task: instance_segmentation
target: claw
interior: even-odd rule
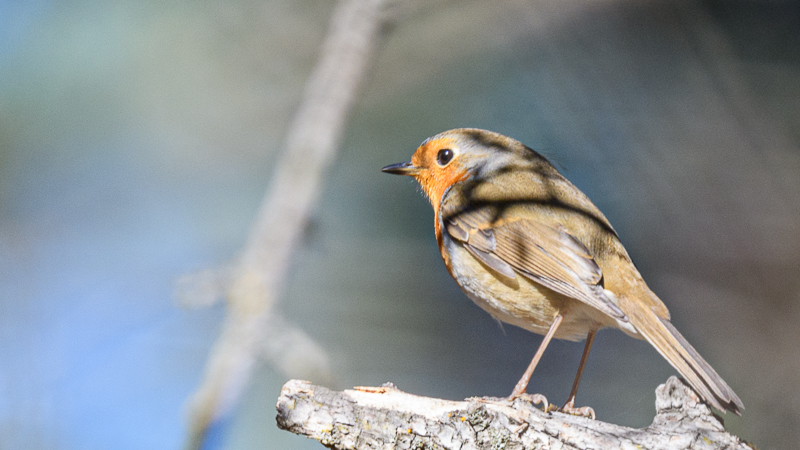
[[[563,407],[558,409],[560,411],[568,414],[580,416],[590,418],[595,421],[596,415],[594,410],[589,406],[575,408],[574,401],[568,401]]]
[[[516,397],[527,401],[533,404],[539,404],[543,405],[543,411],[547,412],[551,411],[554,405],[550,404],[546,397],[541,394],[533,394],[523,393]],[[509,398],[509,400],[513,400],[513,398]]]

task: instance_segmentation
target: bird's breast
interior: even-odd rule
[[[454,240],[445,231],[441,233],[440,247],[449,271],[462,290],[480,307],[497,319],[539,334],[546,334],[556,315],[561,314],[565,317],[555,336],[560,339],[577,340],[583,339],[591,328],[596,329],[603,325],[596,320],[598,311],[579,301],[554,292],[518,274],[513,280],[496,273],[476,259],[461,243]]]

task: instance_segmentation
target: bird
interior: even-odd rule
[[[527,396],[538,401],[544,397],[527,395],[528,381],[552,338],[576,341],[585,340],[583,354],[567,402],[560,408],[549,407],[545,398],[545,410],[556,410],[595,418],[593,408],[575,408],[575,398],[584,368],[596,334],[601,328],[615,328],[634,338],[646,340],[678,371],[704,401],[722,412],[730,411],[740,416],[744,406],[739,397],[671,323],[668,308],[647,285],[608,220],[586,195],[565,178],[544,156],[514,139],[495,132],[473,128],[460,128],[443,132],[423,141],[413,154],[410,161],[382,167],[382,172],[413,177],[433,207],[436,240],[447,270],[468,297],[498,320],[545,336],[531,362],[509,396],[509,400]]]

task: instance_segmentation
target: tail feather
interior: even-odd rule
[[[637,330],[689,383],[703,399],[714,407],[722,411],[728,410],[738,415],[744,407],[742,402],[730,387],[717,373],[699,354],[668,320],[658,317],[652,310],[642,308],[638,310],[638,314],[629,314],[630,319]]]
[[[694,348],[678,331],[667,319],[659,319],[662,323],[669,331],[673,338],[677,340],[681,346],[688,354],[694,370],[701,376],[706,384],[711,387],[717,399],[725,409],[717,407],[723,411],[727,409],[739,415],[744,406],[741,400],[732,389],[718,374],[709,363],[704,360]]]

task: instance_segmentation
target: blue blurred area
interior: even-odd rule
[[[16,2],[12,0],[0,2],[0,64],[4,63],[13,53],[19,50],[24,40],[32,28],[32,22],[44,12],[50,2],[42,1]]]
[[[67,155],[56,154],[63,149],[29,149],[14,155],[13,164],[4,164],[2,178],[14,193],[3,202],[2,341],[2,420],[4,448],[174,448],[181,444],[184,424],[181,407],[199,379],[204,360],[219,323],[221,307],[189,313],[176,308],[171,299],[176,274],[216,257],[212,249],[196,245],[202,237],[191,219],[191,207],[162,178],[137,166],[136,147],[129,139],[122,142],[107,141],[98,149],[74,149]]]
[[[674,323],[737,391],[748,407],[743,418],[725,418],[732,430],[763,448],[788,448],[798,437],[800,362],[797,353],[800,287],[800,113],[800,37],[796,6],[780,2],[524,2],[505,0],[491,7],[477,0],[424,6],[395,25],[388,35],[351,117],[338,159],[325,180],[320,202],[292,268],[280,310],[326,349],[334,362],[332,388],[393,382],[408,392],[456,399],[479,395],[508,395],[541,338],[510,326],[502,328],[461,293],[443,268],[433,236],[432,212],[411,181],[379,173],[380,166],[406,160],[424,138],[449,128],[475,125],[505,133],[548,155],[609,217],[650,284],[671,308]],[[226,265],[240,252],[272,171],[272,165],[325,31],[334,2],[244,0],[225,3],[157,2],[0,2],[0,449],[178,449],[185,441],[187,400],[198,384],[225,314],[224,305],[182,310],[173,299],[175,281],[185,273]],[[674,372],[649,345],[614,332],[599,333],[578,398],[607,421],[643,427],[653,418],[653,389]],[[276,429],[274,403],[287,375],[265,364],[259,368],[241,405],[214,430],[209,448],[322,448],[319,444]],[[530,385],[557,403],[566,399],[583,344],[553,342]]]
[[[136,2],[102,5],[91,3],[3,2],[0,11],[0,271],[0,448],[23,449],[179,448],[185,440],[187,398],[197,386],[224,313],[223,306],[187,311],[176,307],[173,298],[174,284],[179,275],[225,263],[236,254],[263,191],[270,153],[263,150],[271,135],[249,123],[218,123],[223,108],[246,108],[244,102],[227,99],[263,87],[251,84],[227,94],[225,74],[210,73],[226,63],[191,38],[211,31],[201,29],[214,13],[181,3],[142,5]],[[228,139],[223,148],[197,134],[214,134],[208,139]],[[281,94],[260,100],[257,92],[253,101],[281,100]]]

